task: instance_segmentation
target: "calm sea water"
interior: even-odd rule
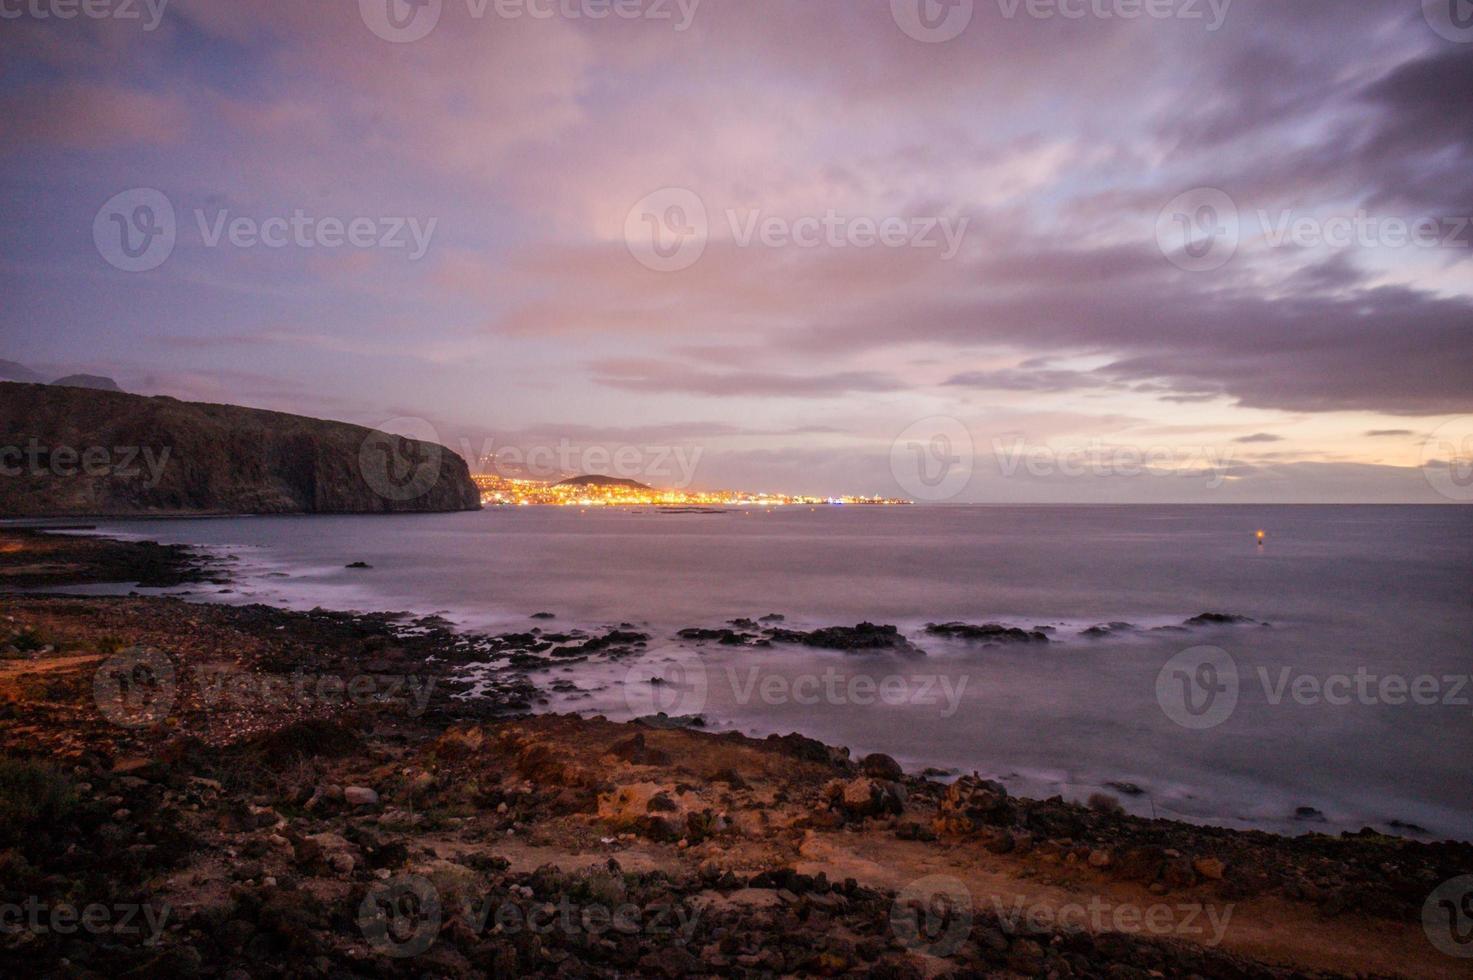
[[[1143,794],[1121,799],[1133,812],[1290,832],[1415,824],[1438,836],[1473,837],[1473,507],[995,507],[831,508],[707,514],[521,509],[404,517],[245,518],[108,524],[101,530],[197,545],[239,557],[237,590],[200,599],[439,613],[473,629],[590,628],[632,621],[653,634],[650,652],[635,662],[587,662],[540,679],[571,681],[549,707],[627,717],[655,707],[701,712],[713,726],[757,734],[797,731],[862,752],[887,751],[905,764],[994,775],[1020,794],[1082,798],[1112,782],[1136,784]],[[755,650],[684,644],[676,629],[780,612],[792,627],[891,622],[907,632],[927,656],[855,655],[789,647]],[[1043,647],[976,647],[926,636],[927,621],[1052,625],[1055,642]],[[1159,630],[1206,611],[1238,614],[1272,625]],[[1102,640],[1083,636],[1082,629],[1111,620],[1140,627]],[[1324,819],[1294,819],[1299,806],[1318,810]],[[557,614],[555,625],[528,619],[540,610]],[[646,683],[652,671],[673,681],[657,689]],[[343,565],[362,560],[374,569],[349,572]]]

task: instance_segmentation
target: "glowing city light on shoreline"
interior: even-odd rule
[[[630,482],[606,483],[551,483],[533,480],[507,478],[492,474],[477,474],[472,477],[480,490],[483,506],[633,507],[639,506],[689,508],[720,507],[748,507],[765,508],[803,506],[905,506],[912,502],[904,499],[848,495],[829,497],[759,493],[729,490],[699,491],[653,488]]]

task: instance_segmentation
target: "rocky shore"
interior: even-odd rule
[[[1108,795],[1079,803],[1017,799],[997,784],[969,775],[948,784],[906,772],[886,755],[857,758],[799,735],[755,739],[676,726],[533,713],[541,697],[526,671],[599,653],[637,655],[652,638],[634,629],[468,636],[433,618],[215,605],[137,596],[79,597],[26,590],[93,581],[214,584],[227,574],[179,548],[0,530],[0,937],[0,976],[208,977],[674,976],[1125,977],[1470,976],[1469,963],[1436,945],[1422,919],[1438,887],[1473,870],[1473,845],[1420,842],[1373,833],[1279,837],[1128,817]],[[738,645],[785,642],[909,652],[885,627],[789,632],[774,617],[691,638]],[[985,642],[1046,642],[1047,638],[950,623],[935,629]]]

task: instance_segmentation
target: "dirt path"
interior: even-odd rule
[[[1045,870],[1025,859],[996,855],[966,843],[946,845],[898,841],[890,834],[808,831],[792,867],[810,876],[823,872],[832,882],[852,878],[870,888],[899,891],[922,879],[940,875],[963,883],[977,911],[1023,922],[1040,919],[1097,933],[1121,932],[1218,948],[1267,963],[1300,969],[1348,974],[1455,980],[1473,976],[1473,961],[1457,961],[1434,950],[1418,926],[1353,914],[1328,919],[1307,906],[1269,897],[1231,903],[1196,890],[1158,897],[1141,885],[1093,877],[1086,871],[1057,867]],[[567,870],[600,866],[613,856],[626,871],[679,873],[690,857],[673,848],[639,840],[605,848],[576,849],[509,838],[493,847],[518,872],[528,873],[548,864]],[[442,856],[454,859],[482,848],[447,839],[431,842]],[[742,845],[727,849],[723,856],[738,865],[746,856]]]
[[[806,874],[826,873],[831,880],[852,877],[870,887],[899,890],[926,876],[944,875],[964,883],[977,908],[1003,916],[1038,916],[1098,932],[1120,931],[1210,945],[1266,962],[1310,970],[1425,978],[1473,978],[1473,961],[1457,961],[1432,948],[1419,926],[1356,915],[1327,918],[1305,906],[1267,897],[1235,903],[1185,892],[1161,897],[1136,884],[1114,881],[1069,880],[1063,873],[1046,875],[1026,860],[994,855],[964,844],[944,848],[866,834],[809,832],[802,846],[796,869]]]
[[[0,660],[0,678],[10,675],[26,673],[47,673],[77,669],[99,663],[104,659],[101,655],[90,655],[55,657],[33,660],[28,659],[10,660]]]

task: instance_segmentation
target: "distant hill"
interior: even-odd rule
[[[17,362],[6,360],[0,360],[0,381],[9,381],[33,384],[45,383],[44,378],[36,372]]]
[[[122,391],[119,386],[111,377],[85,374],[70,374],[49,383],[54,385],[111,391]],[[0,360],[0,381],[8,381],[27,384],[46,384],[44,376],[22,364],[7,360]]]
[[[196,403],[76,387],[0,382],[0,516],[104,516],[221,513],[380,513],[479,509],[481,500],[464,461],[447,448],[349,424],[233,406]]]
[[[601,487],[613,487],[640,490],[647,490],[652,489],[648,485],[632,480],[599,475],[585,475],[572,478],[559,482],[554,486],[563,486],[576,487],[580,486]]]
[[[113,379],[102,376],[78,374],[63,377],[51,382],[52,385],[119,392],[123,391]]]

